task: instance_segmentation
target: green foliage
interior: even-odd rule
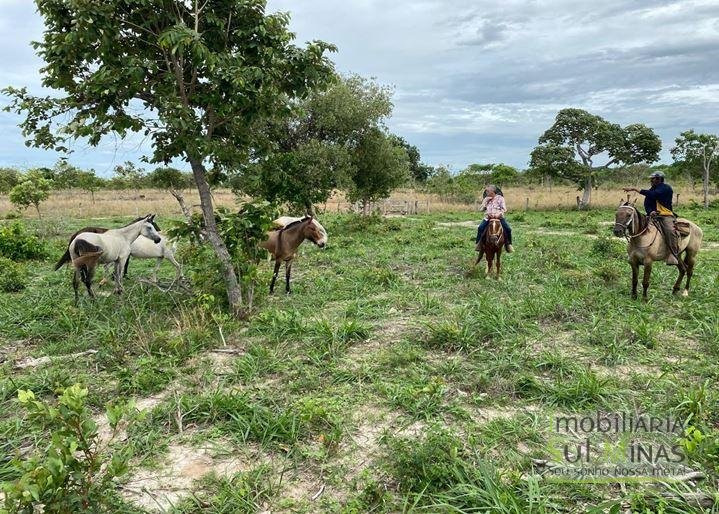
[[[41,215],[38,205],[49,197],[52,182],[42,177],[40,173],[36,170],[27,173],[23,181],[12,188],[9,194],[10,201],[19,209],[25,209],[32,205],[35,207],[39,218]]]
[[[358,173],[357,165],[359,148],[369,132],[381,126],[383,122],[391,113],[391,89],[354,75],[345,78],[339,77],[324,91],[317,90],[293,108],[290,116],[276,116],[262,120],[259,131],[268,142],[255,163],[249,165],[230,181],[234,190],[271,201],[285,202],[309,211],[312,205],[326,201],[334,189],[352,184],[348,178]]]
[[[719,136],[712,134],[697,134],[692,129],[681,133],[679,137],[675,139],[675,145],[671,151],[674,160],[682,162],[687,168],[700,170],[701,175],[703,182],[704,204],[704,208],[708,208],[708,194],[710,179],[719,180]]]
[[[149,174],[147,176],[147,181],[153,188],[172,190],[182,190],[193,186],[193,179],[191,174],[183,172],[177,169],[169,167],[159,167]]]
[[[395,146],[400,146],[404,148],[407,153],[409,164],[409,170],[411,178],[417,183],[422,184],[426,182],[431,175],[433,171],[432,167],[421,162],[420,159],[420,153],[417,147],[407,142],[403,137],[392,135],[391,137]]]
[[[0,255],[14,261],[43,258],[46,254],[46,248],[42,241],[34,234],[29,233],[20,222],[16,222],[0,225]]]
[[[258,279],[258,265],[267,252],[258,245],[267,238],[267,232],[272,226],[272,222],[278,215],[277,206],[264,201],[249,201],[244,203],[238,212],[232,212],[222,207],[217,209],[215,219],[220,237],[223,239],[230,255],[233,266],[242,286],[242,293],[247,301],[246,310],[251,311],[253,304],[256,284]],[[188,238],[195,246],[204,244],[202,216],[195,214],[190,221],[179,221],[167,232],[171,238]],[[200,266],[190,272],[190,276],[205,281],[208,276],[217,278],[217,260],[213,259],[203,260],[209,256],[205,253],[203,259],[195,260]],[[210,279],[211,284],[216,284],[215,279]],[[194,253],[199,256],[204,255],[200,252]],[[213,295],[211,302],[215,300]]]
[[[64,389],[56,404],[37,400],[33,392],[28,390],[18,390],[18,400],[27,412],[28,420],[34,425],[49,432],[52,436],[40,442],[34,455],[16,458],[12,463],[20,477],[13,481],[1,484],[5,494],[5,508],[10,512],[34,512],[39,505],[44,505],[44,512],[50,513],[91,512],[111,512],[114,494],[114,480],[127,472],[130,455],[124,451],[118,451],[111,455],[108,450],[109,443],[100,441],[97,427],[86,405],[88,390],[77,384]],[[110,442],[117,433],[119,425],[129,410],[125,407],[108,406],[106,413],[112,433]]]
[[[532,151],[530,165],[539,174],[560,177],[574,182],[585,192],[580,207],[587,207],[591,199],[591,190],[597,179],[598,173],[608,171],[611,165],[628,165],[643,162],[650,163],[658,160],[661,147],[661,141],[653,130],[641,124],[632,124],[623,128],[581,109],[569,108],[558,111],[554,124],[539,138],[539,145]],[[604,165],[597,167],[594,160],[606,154],[607,161]]]
[[[391,139],[379,129],[372,129],[363,136],[352,156],[352,169],[350,173],[351,184],[348,189],[347,196],[350,201],[361,201],[365,204],[381,199],[389,197],[392,191],[407,181],[409,175],[408,158],[405,149],[392,143]]]
[[[22,265],[0,255],[0,292],[5,292],[7,293],[20,291],[25,288],[28,278],[25,269]]]
[[[146,183],[145,170],[136,166],[133,162],[128,161],[123,164],[116,166],[113,171],[113,176],[109,182],[110,187],[114,189],[141,189]]]
[[[20,172],[12,168],[0,167],[0,194],[6,194],[14,187],[20,182],[21,178]]]
[[[541,496],[536,478],[531,478],[523,486],[517,481],[503,479],[498,472],[477,454],[465,446],[457,436],[446,430],[436,427],[430,427],[425,438],[420,441],[408,438],[391,438],[387,440],[388,451],[386,462],[390,474],[396,481],[401,491],[409,495],[412,507],[401,510],[410,511],[419,506],[430,512],[483,512],[520,514],[528,512],[544,513],[554,511]]]

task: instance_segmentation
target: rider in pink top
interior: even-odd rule
[[[490,184],[486,189],[487,195],[480,206],[480,210],[486,211],[485,217],[478,227],[476,242],[479,243],[481,240],[484,232],[489,223],[489,219],[496,218],[500,220],[504,231],[505,239],[505,246],[508,253],[513,252],[512,241],[512,235],[511,228],[504,217],[504,215],[507,211],[505,200],[503,196],[496,193],[496,186]]]

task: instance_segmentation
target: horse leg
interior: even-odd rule
[[[696,254],[690,254],[688,251],[684,259],[686,270],[686,283],[684,291],[682,292],[682,296],[689,296],[690,281],[692,277],[696,261]]]
[[[153,270],[152,278],[152,282],[157,283],[157,274],[158,272],[163,259],[163,257],[158,257],[156,260],[156,264]]]
[[[169,253],[164,257],[169,260],[174,267],[175,265],[176,271],[176,279],[179,279],[183,277],[182,270],[182,269],[179,263],[171,253]]]
[[[123,273],[127,258],[124,259],[120,258],[115,262],[115,285],[116,283],[115,292],[116,294],[121,295],[123,291],[122,283]]]
[[[490,276],[492,272],[493,263],[494,259],[494,254],[491,250],[489,251],[488,251],[486,256],[487,258],[486,276]]]
[[[95,269],[86,267],[82,278],[87,290],[89,296],[93,299],[95,299],[95,295],[92,289],[92,277],[93,279]]]
[[[686,263],[685,266],[678,266],[679,273],[678,274],[677,280],[675,282],[672,290],[672,294],[675,295],[678,293],[683,279],[685,275]]]
[[[273,294],[274,290],[275,283],[278,275],[281,262],[280,260],[276,258],[275,261],[274,271],[270,286],[270,294]]]
[[[644,267],[643,280],[642,284],[643,286],[643,301],[648,302],[647,293],[650,283],[650,279],[652,268],[652,262],[646,263],[645,261]]]
[[[285,262],[286,274],[286,294],[291,294],[290,283],[290,278],[291,272],[292,262],[291,260]]]
[[[630,262],[632,270],[632,281],[631,298],[635,300],[637,299],[638,273],[639,275],[639,264],[633,260]]]
[[[496,255],[496,274],[495,279],[499,280],[501,269],[501,247],[500,249]]]
[[[79,284],[78,271],[76,268],[73,274],[72,286],[73,285],[75,301],[75,305],[77,305],[79,298],[78,290]]]

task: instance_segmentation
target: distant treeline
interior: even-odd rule
[[[99,190],[130,190],[149,189],[180,190],[194,187],[192,173],[171,167],[160,167],[148,171],[129,162],[116,166],[110,178],[99,177],[93,169],[86,170],[73,166],[66,160],[60,160],[51,168],[43,167],[25,171],[7,167],[0,168],[0,193],[6,194],[27,177],[29,173],[46,179],[53,190],[77,189],[92,193]],[[444,166],[435,167],[419,162],[418,153],[410,164],[411,173],[405,185],[425,192],[440,195],[443,199],[471,202],[478,197],[489,183],[503,187],[517,185],[535,185],[547,187],[573,185],[572,181],[538,173],[535,169],[521,170],[505,164],[472,164],[457,173]],[[632,185],[644,183],[651,172],[663,171],[669,181],[700,187],[702,179],[700,171],[679,161],[669,165],[633,165],[609,170],[596,176],[595,187],[606,185]],[[213,180],[215,187],[232,187],[232,182],[225,177],[219,176]],[[715,183],[719,182],[719,174],[713,177]]]
[[[103,189],[117,190],[154,188],[163,189],[183,189],[195,186],[191,173],[168,167],[159,167],[149,172],[136,166],[130,162],[115,167],[113,174],[109,179],[97,175],[93,169],[86,170],[73,166],[66,160],[59,160],[52,168],[42,167],[24,171],[8,167],[0,168],[0,193],[9,193],[14,187],[22,182],[29,176],[41,177],[48,181],[52,190],[80,189],[91,193]]]

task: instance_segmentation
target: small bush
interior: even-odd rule
[[[27,283],[27,275],[25,269],[19,264],[9,259],[0,256],[0,292],[16,292],[24,289]]]
[[[598,238],[592,243],[592,253],[600,256],[618,258],[626,254],[622,243],[605,234],[600,234]]]
[[[15,223],[0,226],[0,256],[16,261],[32,259],[39,259],[44,257],[46,253],[46,248],[42,241],[35,235],[28,232],[20,222],[13,222]]]
[[[18,390],[18,400],[27,412],[29,421],[39,429],[49,432],[52,436],[40,441],[34,454],[16,458],[12,463],[19,478],[3,483],[5,512],[37,512],[41,504],[45,513],[88,512],[113,512],[111,506],[115,501],[115,478],[127,473],[130,453],[121,451],[110,455],[108,443],[101,442],[98,433],[98,427],[86,405],[88,390],[76,384],[64,390],[56,403],[37,400],[33,392],[28,390]],[[107,416],[112,433],[111,440],[117,435],[120,422],[128,415],[129,407],[107,406]]]

